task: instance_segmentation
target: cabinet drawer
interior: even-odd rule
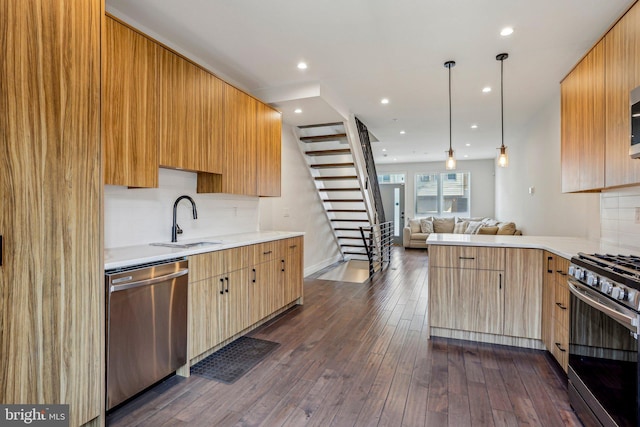
[[[280,246],[278,241],[272,241],[254,245],[250,247],[251,264],[254,265],[273,260],[277,258]]]
[[[466,246],[451,246],[431,245],[429,249],[429,258],[430,266],[435,267],[440,267],[470,269],[497,270],[503,270],[504,266],[505,248]]]
[[[569,334],[568,329],[563,326],[558,321],[554,321],[554,329],[553,344],[551,350],[552,355],[553,355],[564,370],[566,372],[568,368]]]
[[[555,321],[559,323],[563,328],[568,329],[569,323],[569,302],[570,298],[569,294],[569,290],[566,284],[563,285],[556,283],[555,287],[554,298],[554,317]]]
[[[195,255],[189,256],[189,282],[192,283],[224,273],[226,271],[225,264],[225,254],[226,250],[222,250],[220,251],[216,251]]]

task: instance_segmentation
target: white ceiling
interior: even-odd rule
[[[558,95],[560,81],[634,0],[256,0],[107,0],[107,10],[183,52],[190,54],[250,93],[265,93],[283,87],[316,85],[363,121],[379,141],[373,144],[376,161],[382,163],[444,160],[449,139],[448,126],[447,70],[443,65],[446,60],[455,60],[457,64],[452,70],[453,145],[457,159],[493,158],[500,143],[500,64],[494,57],[500,52],[510,53],[504,65],[505,145],[517,140],[533,116]],[[286,122],[295,123],[304,115],[307,123],[327,118],[327,107],[302,100],[303,115],[293,116],[291,103],[281,104]],[[499,32],[504,26],[511,26],[516,30],[510,37],[500,37]],[[299,71],[295,64],[303,60],[308,63],[308,70]],[[488,85],[494,90],[484,95],[480,89]],[[379,103],[382,97],[390,98],[389,105]],[[382,148],[387,149],[388,157],[383,157]],[[478,129],[469,128],[475,123]]]

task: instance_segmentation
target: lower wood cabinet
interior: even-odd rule
[[[567,282],[567,273],[570,261],[564,258],[549,252],[545,252],[543,302],[542,336],[546,348],[556,359],[565,372],[568,370],[569,324],[570,294]]]
[[[535,340],[541,339],[542,277],[540,273],[543,262],[542,250],[533,249],[458,246],[431,245],[429,249],[429,297],[430,327]]]
[[[303,268],[302,263],[303,237],[296,237],[230,249],[189,256],[189,359],[193,359],[263,320],[295,300],[302,298]]]

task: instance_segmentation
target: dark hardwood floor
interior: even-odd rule
[[[509,426],[532,425],[548,426],[581,425],[568,404],[566,382],[544,352],[437,338],[428,339],[427,318],[428,301],[426,251],[395,248],[391,267],[369,282],[361,284],[305,279],[305,305],[296,307],[251,333],[254,337],[279,342],[280,347],[232,386],[194,376],[187,378],[173,377],[113,412],[107,418],[107,426],[397,426]]]

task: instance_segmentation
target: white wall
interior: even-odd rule
[[[471,177],[471,190],[470,201],[472,217],[494,217],[494,203],[495,189],[493,160],[457,160],[456,172],[469,172]],[[404,163],[376,164],[377,173],[405,173],[406,178],[405,189],[405,219],[415,217],[415,174],[434,173],[441,173],[446,172],[443,158],[443,162]]]
[[[198,220],[192,220],[191,204],[184,199],[178,206],[177,222],[185,233],[178,236],[178,240],[254,231],[258,230],[258,197],[239,196],[223,194],[196,194],[196,173],[161,168],[159,174],[159,189],[130,189],[118,186],[105,185],[105,247],[109,248],[144,244],[154,242],[170,241],[172,220],[173,205],[178,196],[185,194],[191,196],[197,204]]]
[[[305,276],[315,272],[341,259],[340,253],[332,234],[332,230],[315,186],[292,129],[289,125],[283,124],[282,145],[282,181],[281,198],[261,198],[259,203],[260,209],[260,229],[264,230],[305,231],[305,247],[304,256]]]
[[[640,215],[640,186],[634,187],[603,191],[600,196],[601,202],[601,239],[605,242],[636,250],[640,250],[640,220],[637,215]]]
[[[497,218],[511,220],[527,235],[569,236],[593,239],[599,239],[599,195],[594,193],[566,194],[561,193],[560,120],[560,98],[559,91],[531,121],[522,138],[513,139],[505,132],[505,144],[508,148],[509,160],[508,168],[496,168],[496,189],[495,210]],[[533,194],[529,194],[529,187],[533,187]]]

